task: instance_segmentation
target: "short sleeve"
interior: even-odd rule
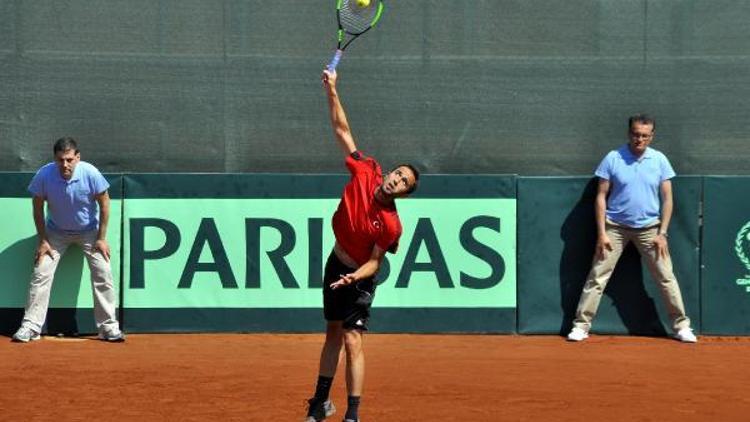
[[[594,175],[602,179],[610,180],[612,171],[612,153],[608,153],[604,158],[596,169]]]
[[[666,156],[662,155],[661,164],[661,181],[668,180],[676,176],[675,172],[671,165],[671,164]]]
[[[46,194],[45,178],[43,174],[45,167],[42,167],[34,176],[31,181],[27,189],[33,196],[38,197],[45,198],[46,200],[47,192]]]
[[[402,231],[401,224],[397,220],[393,221],[393,220],[388,223],[386,228],[376,240],[376,244],[382,249],[388,252],[392,253],[396,253],[399,243],[399,239],[401,235]]]
[[[104,176],[97,170],[93,169],[91,176],[90,181],[92,192],[96,195],[102,194],[109,189],[110,185]]]
[[[390,233],[382,236],[378,238],[376,243],[381,249],[385,250],[390,253],[395,254],[398,248],[398,236],[394,236]]]
[[[358,151],[355,151],[346,157],[345,163],[351,174],[354,175],[362,173],[380,173],[380,166],[373,158],[366,156]]]

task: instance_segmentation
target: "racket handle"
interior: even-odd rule
[[[332,59],[326,68],[330,71],[335,71],[335,70],[338,65],[343,53],[343,50],[339,49],[337,49]]]

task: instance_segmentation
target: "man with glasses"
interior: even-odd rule
[[[627,244],[632,241],[646,262],[667,306],[676,338],[682,342],[695,343],[697,339],[690,327],[690,320],[686,314],[679,286],[674,274],[668,247],[668,230],[673,210],[671,178],[676,175],[665,155],[649,146],[654,137],[655,119],[645,115],[636,115],[629,118],[629,143],[608,153],[594,173],[599,179],[595,208],[597,235],[596,251],[590,272],[584,285],[568,340],[577,342],[586,340],[603,293],[618,260]]]

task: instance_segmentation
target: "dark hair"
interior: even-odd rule
[[[72,149],[75,153],[79,153],[79,151],[76,140],[71,137],[64,137],[59,139],[55,143],[53,147],[53,152],[55,155],[59,152],[64,152]]]
[[[400,167],[406,167],[410,169],[414,175],[415,181],[415,182],[406,193],[406,194],[410,194],[412,193],[417,189],[420,173],[415,166],[406,163],[402,163],[395,166],[390,172],[394,171]]]
[[[655,130],[655,119],[650,116],[646,114],[637,114],[629,117],[628,131],[631,131],[634,123],[638,123],[644,125],[651,125],[653,130]]]

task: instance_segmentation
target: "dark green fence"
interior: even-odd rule
[[[703,328],[705,332],[716,334],[736,334],[747,335],[750,331],[750,177],[705,177],[704,182],[704,223],[702,255],[702,300]]]
[[[745,27],[750,18],[750,4],[743,0],[463,0],[390,0],[379,26],[351,46],[340,66],[340,91],[361,148],[381,158],[387,166],[404,161],[417,163],[428,173],[472,174],[501,172],[525,175],[587,175],[616,140],[625,140],[627,115],[649,111],[658,119],[656,144],[679,166],[680,174],[749,174],[750,42]],[[65,135],[79,137],[85,157],[111,172],[233,172],[316,173],[340,171],[319,77],[335,46],[335,0],[298,0],[293,4],[255,0],[87,0],[41,1],[0,0],[0,146],[0,171],[31,171],[49,157],[51,141]]]

